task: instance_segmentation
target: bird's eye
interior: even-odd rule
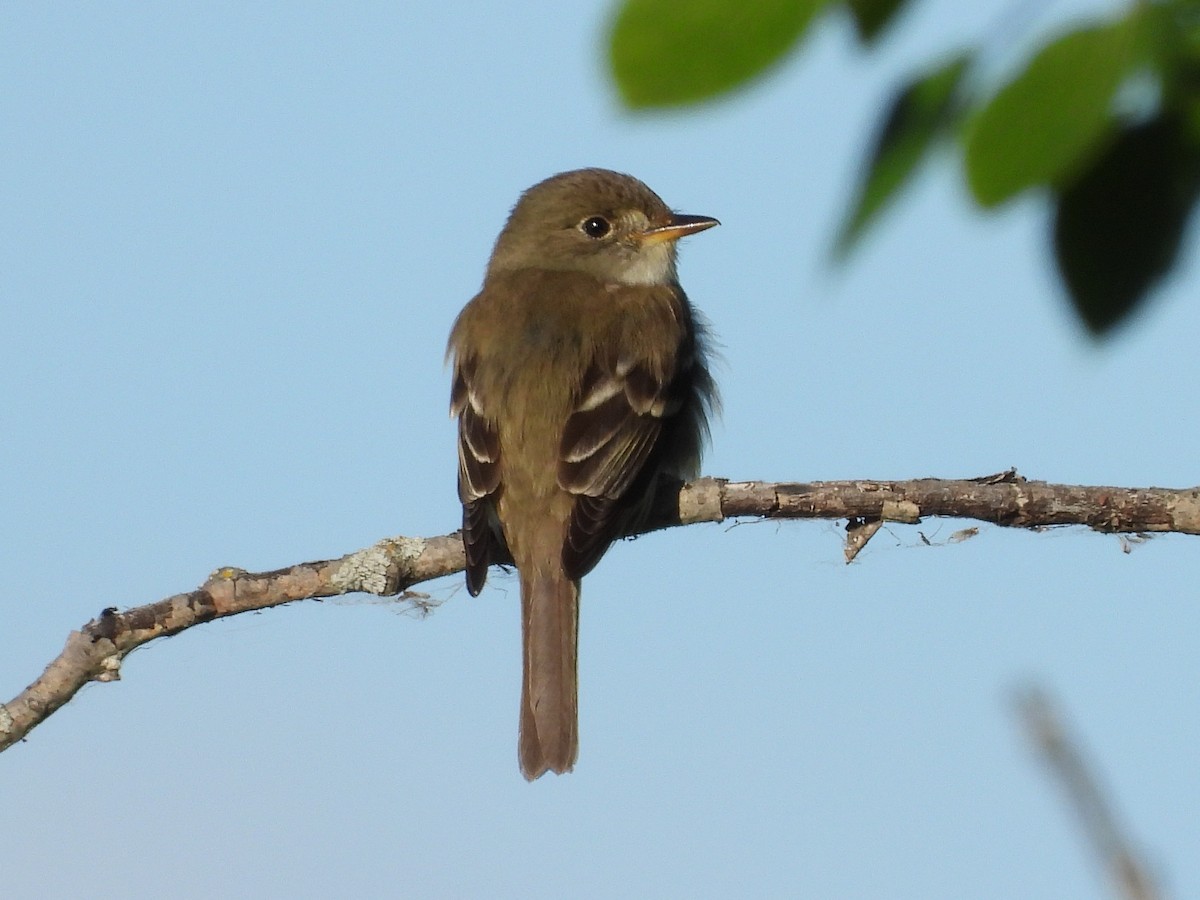
[[[592,216],[582,221],[579,226],[580,230],[589,237],[595,239],[602,238],[611,231],[611,224],[607,219],[601,216]]]

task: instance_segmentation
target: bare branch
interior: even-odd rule
[[[709,477],[661,491],[658,509],[643,531],[702,522],[719,522],[731,517],[848,519],[847,561],[852,560],[883,521],[914,524],[927,517],[970,518],[1003,526],[1036,529],[1060,525],[1084,525],[1099,532],[1135,534],[1162,532],[1200,534],[1200,488],[1173,489],[1070,486],[1026,481],[1013,470],[973,480],[851,481],[804,483],[730,482]],[[32,684],[0,709],[0,752],[18,741],[72,697],[86,682],[118,680],[122,659],[134,649],[150,641],[214,619],[302,600],[359,592],[389,596],[427,580],[461,571],[465,562],[458,534],[429,538],[389,538],[338,559],[307,563],[260,574],[227,567],[216,571],[199,589],[121,612],[110,608],[69,637],[63,651]]]

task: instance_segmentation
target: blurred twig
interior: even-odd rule
[[[1161,896],[1142,862],[1118,827],[1112,810],[1082,755],[1078,745],[1067,733],[1060,715],[1048,697],[1038,688],[1028,688],[1018,695],[1018,707],[1031,739],[1044,758],[1053,775],[1063,786],[1085,834],[1113,881],[1118,896],[1127,900],[1157,900]]]

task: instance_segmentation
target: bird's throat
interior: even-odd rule
[[[673,283],[676,279],[675,253],[674,248],[669,242],[642,245],[619,272],[618,279],[622,284],[651,286]]]

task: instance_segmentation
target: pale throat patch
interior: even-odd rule
[[[640,285],[656,285],[673,283],[676,279],[675,255],[673,241],[660,241],[642,245],[621,271],[620,280],[623,284]]]

